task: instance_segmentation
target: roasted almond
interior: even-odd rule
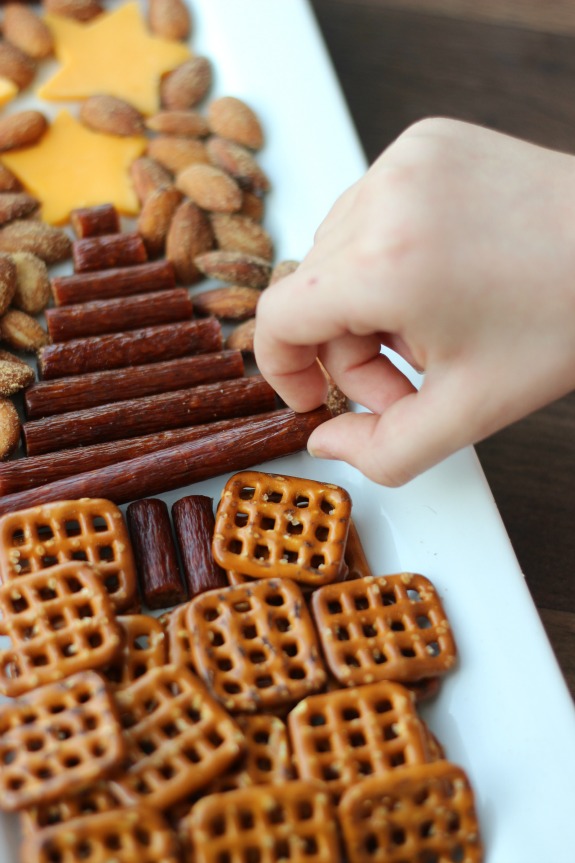
[[[197,111],[191,110],[166,110],[157,113],[148,118],[145,122],[146,127],[151,131],[166,135],[172,135],[180,137],[197,138],[207,136],[209,129],[206,119]]]
[[[0,118],[0,152],[30,145],[38,141],[42,136],[48,127],[48,123],[45,117],[41,112],[34,110],[26,110]]]
[[[147,154],[168,170],[176,174],[192,164],[207,164],[209,160],[204,143],[198,139],[183,138],[172,136],[158,136],[150,141],[147,148]]]
[[[95,131],[118,136],[135,136],[142,135],[145,129],[143,116],[138,109],[123,99],[107,94],[96,94],[85,99],[80,108],[79,117],[83,124]]]
[[[31,366],[24,363],[18,363],[0,359],[0,397],[8,397],[28,386],[35,380],[35,373]]]
[[[42,0],[42,4],[46,12],[74,19],[81,22],[86,22],[91,20],[104,11],[104,8],[98,0]]]
[[[173,176],[165,167],[155,160],[147,156],[141,156],[132,162],[130,168],[130,174],[136,195],[140,203],[143,204],[149,195],[157,189],[173,185]]]
[[[4,40],[0,40],[0,76],[7,78],[15,84],[19,90],[23,90],[31,83],[35,76],[36,72],[36,64],[33,59],[10,42]]]
[[[187,167],[176,176],[176,186],[195,203],[203,209],[216,212],[233,212],[238,210],[242,203],[242,192],[234,179],[220,169],[208,164],[195,164]]]
[[[54,43],[51,31],[43,20],[33,10],[21,3],[9,3],[4,6],[3,27],[4,37],[10,42],[30,57],[36,60],[44,59],[53,53]]]
[[[148,0],[148,21],[150,29],[157,36],[178,41],[184,41],[189,37],[191,30],[191,21],[188,8],[182,0]]]
[[[267,176],[258,164],[252,154],[246,147],[219,136],[212,136],[207,142],[206,146],[209,159],[212,164],[228,173],[233,177],[243,190],[251,191],[260,194],[269,190],[270,182]]]
[[[244,353],[249,353],[253,354],[254,350],[254,336],[256,323],[255,318],[251,318],[243,322],[233,329],[227,337],[225,343],[226,348],[232,350],[239,350]]]
[[[182,199],[182,194],[174,186],[157,189],[151,193],[143,204],[137,222],[137,230],[143,239],[150,257],[156,257],[164,251],[168,230],[175,212]]]
[[[200,292],[194,295],[193,300],[194,311],[200,315],[212,315],[220,319],[226,319],[240,321],[254,316],[257,304],[261,293],[258,289],[234,285],[222,287]]]
[[[162,106],[168,109],[184,110],[192,108],[202,101],[212,86],[212,69],[210,61],[206,57],[197,56],[186,61],[162,78],[160,85],[160,94]]]
[[[273,258],[273,244],[270,235],[261,225],[249,218],[235,214],[221,213],[213,213],[210,217],[217,247],[224,250],[239,251],[269,260]]]
[[[22,186],[19,180],[4,164],[0,163],[0,192],[4,192],[21,191]]]
[[[246,216],[254,221],[259,222],[263,219],[264,213],[264,201],[262,197],[252,192],[244,191],[243,195],[241,208],[237,212],[238,215]]]
[[[14,354],[8,351],[0,349],[0,360],[3,361],[15,363],[29,367],[27,362],[21,358]]]
[[[20,442],[21,426],[19,417],[15,406],[9,399],[0,399],[0,459],[4,460],[16,451]]]
[[[196,257],[213,246],[213,235],[209,220],[206,214],[191,201],[185,200],[178,207],[173,216],[166,239],[166,257],[174,266],[178,283],[185,285],[193,284],[201,279],[201,273],[195,263]]]
[[[293,273],[299,267],[299,262],[295,260],[287,259],[278,262],[273,268],[271,274],[269,284],[271,285],[277,282],[281,279]]]
[[[209,278],[214,278],[228,283],[257,288],[263,288],[267,286],[271,272],[271,264],[263,258],[240,252],[216,250],[203,253],[195,258],[195,265]]]
[[[0,192],[0,226],[14,220],[24,218],[36,211],[39,206],[39,201],[35,198],[27,193],[23,192]]]
[[[29,314],[34,315],[44,310],[50,301],[51,293],[50,280],[46,263],[35,255],[29,252],[16,252],[10,256],[15,265],[16,273],[16,288],[11,302],[14,307]]]
[[[0,315],[4,314],[11,304],[14,297],[17,285],[17,273],[16,266],[11,257],[6,254],[0,253]]]
[[[11,253],[26,251],[31,252],[49,264],[58,262],[68,259],[71,254],[71,240],[63,229],[48,225],[40,221],[30,220],[14,220],[0,229],[0,252],[7,252]]]
[[[208,105],[207,117],[210,128],[214,134],[228,139],[256,151],[261,148],[264,142],[263,131],[259,120],[252,108],[241,99],[231,96],[225,96],[214,100]]]
[[[49,343],[49,336],[35,318],[19,310],[9,309],[0,319],[0,339],[13,349],[33,353]]]

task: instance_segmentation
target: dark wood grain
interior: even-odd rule
[[[474,122],[554,148],[575,153],[573,94],[575,90],[575,5],[565,0],[549,3],[538,0],[489,0],[485,4],[464,0],[311,0],[369,162],[411,123],[426,116],[443,115]],[[575,533],[573,526],[575,503],[575,393],[506,429],[478,445],[477,452],[521,566],[569,686],[575,698]]]

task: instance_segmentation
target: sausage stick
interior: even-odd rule
[[[106,299],[174,288],[176,283],[174,265],[168,260],[161,260],[128,267],[123,267],[78,274],[54,277],[51,281],[52,291],[56,305],[65,305],[98,299]]]
[[[135,558],[140,593],[145,606],[150,609],[166,608],[184,602],[188,596],[179,572],[176,546],[173,537],[167,505],[161,499],[148,498],[135,501],[127,507],[126,518]]]
[[[87,237],[74,240],[72,244],[72,252],[74,268],[77,273],[137,265],[147,261],[147,251],[142,238],[136,231],[129,233],[114,233],[106,235]]]
[[[172,520],[182,563],[182,573],[186,583],[190,600],[205,591],[229,585],[225,572],[215,561],[212,554],[212,543],[215,521],[212,498],[204,495],[192,495],[181,498],[172,505]]]

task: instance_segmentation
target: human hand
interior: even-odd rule
[[[289,406],[298,411],[312,410],[325,400],[326,384],[319,360],[346,395],[370,411],[336,416],[311,434],[308,447],[313,455],[344,460],[381,484],[393,486],[402,484],[460,448],[477,441],[575,388],[575,159],[481,128],[451,120],[433,119],[414,124],[388,148],[360,181],[342,195],[317,231],[314,245],[295,273],[265,289],[258,304],[254,349],[259,369]],[[382,344],[392,348],[424,375],[419,391],[380,351]]]

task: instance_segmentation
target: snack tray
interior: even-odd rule
[[[450,758],[466,770],[474,787],[488,863],[573,863],[572,821],[575,804],[575,711],[474,451],[469,447],[402,488],[391,490],[377,486],[344,464],[312,459],[305,453],[260,465],[258,469],[338,483],[348,489],[353,501],[353,515],[375,575],[407,570],[424,574],[436,584],[453,627],[459,650],[459,663],[443,683],[439,696],[422,711]],[[339,194],[362,175],[367,165],[311,9],[304,0],[193,0],[193,50],[212,59],[215,73],[214,95],[234,95],[245,99],[261,117],[267,136],[267,145],[258,158],[273,184],[266,206],[266,226],[276,241],[276,259],[302,258],[313,241],[313,233]],[[0,861],[14,863],[18,860],[17,818],[0,815]],[[170,504],[187,493],[202,493],[218,499],[227,475],[162,496]]]

